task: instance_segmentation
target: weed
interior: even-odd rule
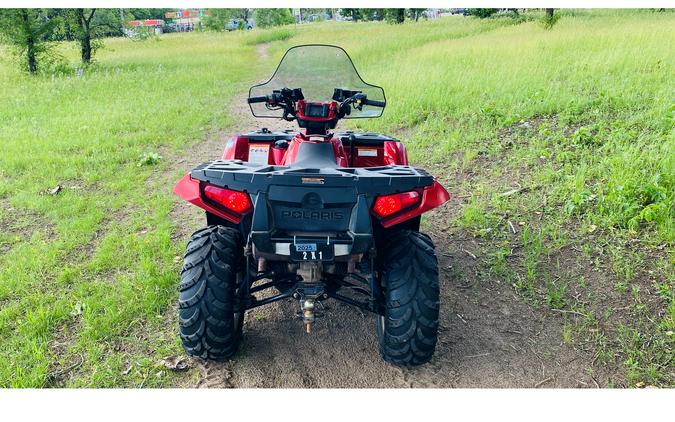
[[[555,281],[547,280],[546,285],[546,302],[549,307],[553,309],[563,309],[566,307],[567,303],[566,295],[567,291],[567,286],[564,282],[560,281],[556,282]]]
[[[584,190],[577,193],[573,193],[570,199],[565,203],[564,210],[568,215],[580,214],[584,212],[595,200],[597,196],[588,191],[589,190]]]
[[[507,264],[507,259],[511,253],[511,249],[507,246],[503,246],[495,249],[491,256],[490,264],[491,272],[496,276],[502,278],[510,278],[510,271]]]
[[[533,294],[539,277],[538,272],[538,267],[540,262],[540,258],[542,250],[542,243],[541,234],[533,232],[530,228],[524,227],[522,231],[521,240],[525,254],[524,263],[525,276],[524,277],[524,282],[520,287],[525,290],[530,294]]]
[[[153,166],[159,163],[162,158],[162,156],[157,153],[153,152],[149,152],[151,153],[144,153],[139,159],[138,166]]]
[[[563,343],[568,344],[568,345],[573,343],[573,326],[568,322],[567,318],[565,318],[563,323],[562,334],[562,339]]]

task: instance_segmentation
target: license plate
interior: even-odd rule
[[[320,243],[298,243],[294,244],[291,244],[290,257],[292,261],[332,261],[334,258],[334,246]]]

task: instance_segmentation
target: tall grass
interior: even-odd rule
[[[159,167],[137,165],[142,154],[185,149],[202,138],[210,128],[228,126],[226,109],[229,98],[240,89],[238,82],[249,77],[256,54],[235,34],[179,34],[139,43],[124,39],[109,39],[97,56],[97,64],[84,72],[83,76],[31,77],[18,73],[5,59],[0,66],[0,318],[0,386],[43,386],[55,381],[47,375],[82,359],[81,374],[69,382],[73,385],[137,385],[142,374],[136,370],[122,379],[126,358],[145,368],[154,364],[145,348],[135,345],[133,324],[141,324],[147,332],[161,333],[167,321],[159,317],[173,300],[177,269],[172,257],[179,254],[181,246],[171,241],[172,222],[167,218],[173,202],[170,191],[174,177],[148,184],[146,178],[175,163],[161,162]],[[178,352],[173,336],[146,346],[160,354]],[[76,58],[74,46],[64,44],[62,51],[66,56]],[[46,193],[57,186],[63,187],[56,196]],[[126,357],[114,350],[126,347]]]
[[[275,28],[263,30],[258,30],[247,33],[243,39],[243,43],[246,45],[255,45],[273,42],[274,41],[280,41],[287,40],[294,36],[295,31],[287,27],[282,27],[278,28]]]

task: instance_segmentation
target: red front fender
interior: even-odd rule
[[[422,193],[422,199],[419,205],[415,208],[406,211],[401,214],[396,215],[392,217],[381,220],[382,227],[388,228],[422,214],[432,209],[439,207],[450,199],[450,195],[444,187],[435,179],[434,183],[430,186],[425,187]]]
[[[224,212],[214,207],[203,201],[200,191],[200,180],[192,179],[189,173],[178,181],[173,190],[175,194],[189,202],[209,212],[235,224],[238,224],[242,219],[242,217],[238,217]]]

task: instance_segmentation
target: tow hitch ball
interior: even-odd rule
[[[297,285],[296,290],[293,296],[299,300],[301,310],[299,314],[304,324],[306,333],[311,334],[316,316],[322,316],[315,313],[316,299],[324,299],[328,297],[325,291],[325,284],[321,281],[322,267],[321,262],[302,262],[296,272],[302,278],[302,282]]]
[[[294,296],[299,302],[301,311],[296,314],[303,322],[306,333],[311,335],[314,323],[317,317],[322,316],[322,312],[316,310],[315,308],[319,300],[325,299],[329,296],[325,293],[321,293],[320,295],[312,295],[310,296],[302,295],[296,292]]]
[[[308,298],[303,301],[301,305],[302,314],[302,318],[305,328],[307,334],[311,334],[313,326],[315,320],[314,307],[315,306],[314,299]]]

